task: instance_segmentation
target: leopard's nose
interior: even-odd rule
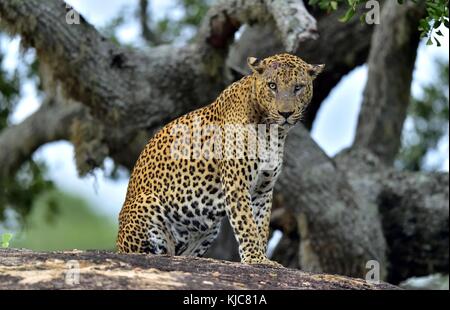
[[[278,113],[286,119],[287,119],[295,112],[284,112],[278,111]]]

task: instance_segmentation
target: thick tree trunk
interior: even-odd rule
[[[335,158],[336,166],[344,172],[354,191],[360,195],[377,208],[380,216],[377,220],[381,221],[383,233],[387,244],[387,261],[388,277],[385,279],[391,283],[398,283],[412,276],[423,276],[435,273],[448,273],[449,269],[448,247],[449,243],[449,177],[448,173],[422,173],[400,172],[383,164],[380,159],[366,150],[358,149],[344,151]]]
[[[398,283],[412,276],[424,276],[436,273],[449,274],[449,175],[441,173],[417,175],[410,173],[399,174],[391,171],[380,174],[377,181],[384,185],[378,197],[378,202],[382,218],[383,230],[388,241],[389,255],[389,276],[387,280],[391,283]]]
[[[386,259],[386,247],[377,208],[351,187],[345,174],[326,155],[310,137],[306,129],[300,126],[295,128],[288,138],[285,151],[285,163],[282,174],[277,182],[276,191],[281,195],[284,206],[293,211],[298,223],[300,238],[300,265],[304,270],[320,272],[337,272],[343,274],[361,277],[367,272],[366,263],[370,260],[377,260],[382,268],[382,275],[385,275]],[[300,140],[302,147],[297,147]]]
[[[353,147],[366,148],[375,154],[387,164],[392,164],[401,144],[401,135],[408,106],[410,102],[410,92],[413,72],[419,40],[418,24],[425,12],[424,1],[420,1],[419,4],[410,1],[400,4],[395,1],[387,1],[380,18],[380,25],[373,34],[372,45],[368,61],[369,70],[367,86],[364,92],[364,99],[359,118],[355,141]]]
[[[186,257],[176,257],[145,255],[128,255],[94,251],[84,252],[80,251],[41,253],[24,250],[16,250],[0,249],[0,289],[112,289],[116,290],[131,289],[198,290],[226,289],[231,290],[251,289],[255,290],[274,289],[359,289],[363,290],[398,289],[394,286],[385,283],[373,284],[361,279],[354,279],[342,276],[322,274],[313,274],[291,269],[279,269],[263,266],[252,266],[209,259],[202,259]]]

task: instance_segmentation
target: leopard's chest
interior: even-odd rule
[[[282,170],[283,161],[284,153],[284,146],[285,134],[278,136],[278,142],[275,149],[272,145],[272,147],[262,152],[262,157],[259,158],[252,175],[252,181],[250,185],[251,193],[253,198],[257,196],[264,195],[272,190]],[[266,141],[266,145],[270,145],[270,141]]]

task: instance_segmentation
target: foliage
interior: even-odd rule
[[[426,3],[427,16],[423,19],[420,22],[419,30],[421,31],[421,37],[428,37],[427,45],[433,45],[433,38],[438,46],[442,46],[437,36],[443,36],[442,32],[438,28],[442,25],[449,29],[449,7],[448,9],[449,1],[447,0],[427,0]]]
[[[14,109],[19,99],[20,87],[20,81],[19,76],[17,70],[12,74],[8,74],[3,68],[3,66],[0,66],[0,131],[8,126],[8,118]],[[0,52],[0,64],[4,63],[3,62],[3,57],[1,49]]]
[[[21,232],[16,234],[14,238],[10,243],[11,247],[45,251],[68,249],[106,249],[110,250],[114,249],[115,238],[117,231],[116,225],[108,217],[97,214],[93,210],[84,200],[56,190],[51,190],[39,196],[35,201]]]
[[[147,10],[146,14],[147,18],[145,22],[148,29],[142,29],[143,32],[148,31],[151,33],[142,35],[149,45],[153,46],[172,43],[178,40],[186,41],[190,41],[193,37],[202,20],[213,0],[175,0],[172,7],[163,17],[158,19],[152,18],[153,12],[149,9],[151,0],[140,0],[146,3],[143,7],[138,5],[136,14],[132,14],[131,7],[127,5],[121,10],[118,15],[107,24],[99,30],[101,33],[117,44],[121,44],[117,35],[117,30],[126,24],[131,19],[136,18],[140,18],[141,14],[140,10],[145,9]]]
[[[44,163],[40,163],[31,159],[26,161],[15,175],[7,178],[0,179],[0,186],[1,190],[0,195],[0,221],[4,219],[5,211],[9,208],[14,210],[19,217],[27,215],[31,209],[33,201],[41,194],[53,188],[55,184],[44,177],[45,171],[45,167]]]
[[[176,0],[173,9],[168,12],[162,19],[152,22],[149,26],[152,30],[155,36],[155,41],[162,43],[169,43],[173,42],[182,35],[190,40],[198,27],[199,26],[209,7],[212,2],[211,0]],[[169,14],[174,11],[180,11],[181,14]],[[151,12],[147,13],[151,15]]]
[[[5,210],[12,209],[20,216],[26,215],[29,211],[33,201],[37,196],[53,187],[53,183],[44,178],[45,167],[43,163],[37,162],[30,158],[26,161],[15,175],[7,178],[0,178],[0,222],[5,219]],[[20,99],[20,86],[23,81],[23,77],[19,74],[17,69],[10,75],[0,64],[0,128],[0,132],[10,125],[9,119]],[[34,65],[31,65],[27,73],[29,77],[33,76]],[[3,59],[2,52],[0,49],[0,63],[3,64]]]
[[[436,148],[439,142],[448,133],[449,111],[449,95],[448,91],[449,79],[449,62],[445,63],[438,61],[436,65],[439,69],[439,74],[433,84],[423,86],[423,95],[419,98],[412,98],[408,113],[412,124],[411,129],[405,129],[403,136],[403,145],[396,162],[398,168],[415,171],[424,170],[425,166],[424,160],[428,152]],[[429,167],[433,170],[439,167]]]
[[[4,248],[8,248],[10,244],[11,243],[9,243],[13,236],[11,233],[5,233],[1,234],[1,247]]]
[[[449,8],[448,10],[449,0],[426,0],[426,10],[427,14],[420,22],[419,30],[421,34],[421,37],[428,37],[427,44],[432,46],[434,40],[439,47],[441,44],[438,37],[443,35],[439,28],[442,24],[449,29]],[[344,22],[348,21],[353,17],[360,6],[365,4],[368,0],[309,0],[309,5],[315,5],[326,11],[334,11],[338,9],[339,5],[344,4],[348,7],[346,13],[339,19]],[[403,4],[406,0],[397,0],[398,3]],[[420,0],[411,0],[418,4]]]

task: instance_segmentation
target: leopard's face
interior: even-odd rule
[[[264,122],[268,124],[275,124],[288,127],[295,125],[300,119],[304,110],[311,100],[313,91],[313,81],[323,69],[325,65],[312,65],[308,64],[298,57],[287,54],[281,54],[261,60],[251,57],[248,59],[248,63],[253,72],[255,79],[254,87],[253,91],[257,102],[257,109]]]

